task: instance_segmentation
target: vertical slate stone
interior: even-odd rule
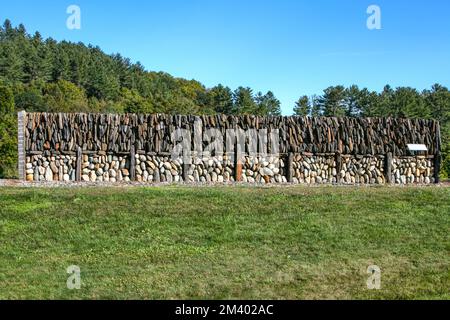
[[[184,163],[183,161],[182,168],[182,177],[183,181],[187,183],[188,181],[188,171],[190,167],[190,164]]]
[[[340,152],[336,152],[335,154],[336,168],[337,174],[336,178],[338,185],[341,182],[340,173],[342,169],[342,156]]]
[[[385,158],[385,179],[388,184],[392,183],[392,164],[393,156],[391,152],[388,152]]]
[[[76,163],[76,181],[81,181],[81,171],[83,159],[81,147],[78,146],[77,148]]]
[[[240,182],[242,179],[242,162],[240,148],[238,143],[236,140],[234,148],[234,160],[235,176],[235,180],[236,182]]]
[[[288,155],[287,164],[287,182],[292,183],[293,181],[293,163],[294,155],[291,151]]]
[[[131,145],[130,150],[130,179],[131,181],[135,181],[135,176],[136,168],[135,170],[136,161],[135,154],[136,156],[135,147],[134,145]]]

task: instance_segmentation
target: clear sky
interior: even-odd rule
[[[450,87],[450,0],[309,0],[130,0],[126,1],[74,0],[50,0],[30,1],[2,1],[0,8],[0,19],[10,18],[14,26],[22,22],[29,32],[39,31],[45,37],[97,45],[107,53],[119,53],[135,62],[140,61],[148,70],[165,71],[175,76],[198,80],[208,87],[221,83],[234,89],[239,85],[252,87],[254,92],[272,90],[281,101],[284,114],[291,114],[294,103],[301,95],[319,94],[328,86],[341,84],[347,86],[353,83],[379,92],[387,82],[393,86],[411,86],[422,90],[437,82]],[[66,27],[67,7],[74,4],[81,8],[81,30],[70,30]],[[377,4],[381,10],[381,30],[369,30],[366,25],[368,5]]]

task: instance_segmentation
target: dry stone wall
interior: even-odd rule
[[[19,156],[26,160],[20,162],[22,178],[31,181],[56,181],[123,182],[136,181],[144,183],[225,183],[234,182],[257,183],[342,184],[437,183],[440,163],[440,134],[439,123],[433,120],[378,118],[337,118],[226,116],[189,116],[158,114],[154,115],[72,114],[23,113],[19,113],[19,135],[22,143],[19,149]],[[171,156],[174,146],[179,142],[173,133],[182,130],[189,133],[188,145],[193,152],[189,162]],[[236,146],[230,131],[258,133],[257,148],[248,135],[241,142],[241,153],[229,152],[225,145],[230,141]],[[209,142],[205,135],[213,129],[222,136],[223,151],[206,152]],[[419,155],[411,154],[406,144],[425,144],[429,151]]]

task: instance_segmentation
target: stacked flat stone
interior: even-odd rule
[[[129,169],[130,165],[128,157],[109,155],[83,155],[83,159],[81,177],[82,181],[91,182],[111,182],[130,181],[130,174]]]
[[[153,152],[157,154],[172,152],[173,146],[172,134],[177,129],[187,129],[193,133],[197,127],[200,131],[212,128],[217,129],[225,138],[227,129],[257,130],[266,129],[268,134],[277,132],[279,140],[278,152],[285,153],[292,152],[299,153],[306,152],[316,154],[334,153],[368,155],[384,155],[390,152],[398,156],[408,155],[407,144],[425,144],[428,148],[428,154],[436,155],[440,147],[439,123],[435,120],[378,118],[290,117],[265,117],[245,115],[241,116],[214,115],[206,116],[158,114],[86,114],[46,113],[27,113],[25,117],[25,129],[23,140],[26,151],[41,151],[76,152],[78,147],[93,152],[129,153],[133,145],[136,151],[141,150],[147,153]],[[270,153],[271,143],[269,139],[267,145]],[[249,147],[247,141],[245,148]]]
[[[76,157],[68,155],[56,155],[52,156],[35,155],[26,157],[26,181],[76,181],[76,173],[75,169],[76,165]]]

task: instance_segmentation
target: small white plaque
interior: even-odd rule
[[[423,144],[407,144],[409,150],[412,151],[428,151],[427,147]]]

